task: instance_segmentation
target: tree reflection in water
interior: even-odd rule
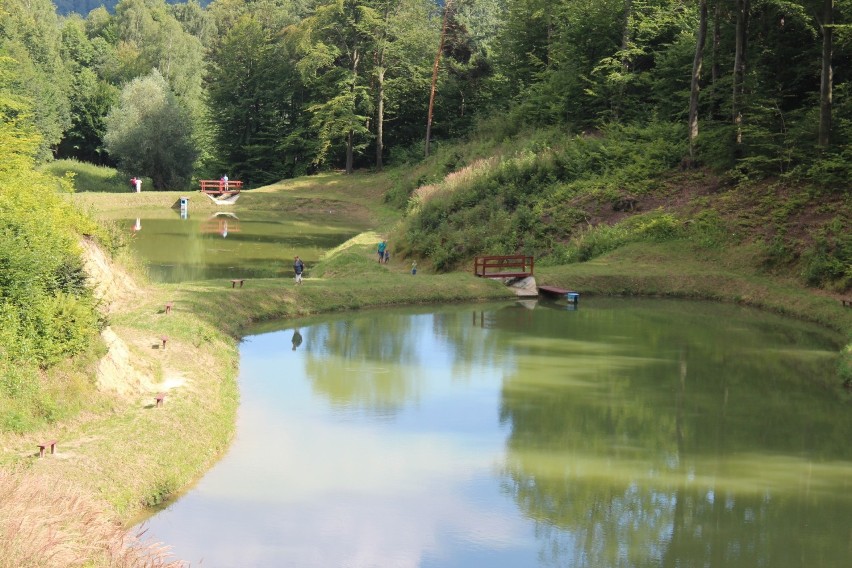
[[[826,347],[803,331],[796,339],[803,350],[813,349],[815,356],[760,347],[767,334],[750,334],[748,328],[728,330],[722,321],[699,314],[675,329],[652,325],[661,315],[655,312],[620,314],[613,309],[609,325],[600,321],[562,329],[560,341],[515,340],[512,351],[519,370],[504,382],[500,420],[511,426],[502,488],[535,523],[543,564],[562,566],[730,566],[831,565],[838,552],[826,548],[852,540],[849,523],[850,495],[838,490],[852,482],[852,453],[847,442],[852,433],[849,419],[816,388],[800,378],[832,374],[832,358],[815,354]],[[554,374],[549,359],[569,361]],[[841,461],[822,462],[821,455],[842,456]],[[533,336],[538,330],[532,327],[517,332]],[[766,327],[760,319],[751,325]]]

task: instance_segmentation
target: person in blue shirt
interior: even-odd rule
[[[294,264],[293,266],[295,274],[295,283],[300,285],[302,282],[302,274],[304,270],[304,265],[303,261],[298,257],[300,256],[295,256],[294,260]]]
[[[386,240],[382,240],[378,245],[377,251],[378,255],[378,262],[383,264],[385,256],[385,252],[387,248],[387,244]]]

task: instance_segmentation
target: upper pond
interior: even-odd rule
[[[196,212],[191,208],[185,217],[178,210],[144,211],[137,217],[116,219],[132,233],[131,246],[138,256],[144,259],[151,279],[157,282],[176,282],[211,279],[255,278],[291,276],[294,255],[298,255],[309,264],[319,259],[322,253],[339,245],[364,229],[335,215],[323,216],[312,211],[310,218],[290,213],[277,214],[232,208],[226,211],[210,212]]]
[[[819,385],[835,372],[837,339],[820,328],[733,306],[691,302],[584,298],[576,311],[554,303],[503,303],[361,312],[302,322],[300,328],[258,330],[241,345],[241,401],[236,438],[228,453],[196,486],[147,521],[148,537],[172,545],[175,556],[206,567],[372,567],[725,566],[847,566],[852,546],[852,425],[849,407]]]

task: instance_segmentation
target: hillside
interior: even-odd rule
[[[677,138],[664,136],[656,126],[626,130],[615,129],[604,135],[572,137],[556,132],[519,135],[502,146],[483,151],[482,141],[459,145],[413,169],[407,177],[415,183],[424,179],[437,181],[408,190],[403,180],[389,194],[389,199],[406,203],[407,214],[400,237],[404,253],[429,258],[437,270],[452,270],[479,254],[531,253],[542,265],[561,265],[587,261],[634,242],[689,242],[699,251],[720,253],[734,266],[792,280],[840,298],[852,290],[852,193],[843,188],[820,185],[789,175],[752,180],[706,167],[681,169],[682,147]],[[447,158],[450,153],[460,168],[442,178],[436,178]]]

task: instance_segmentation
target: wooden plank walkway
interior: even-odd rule
[[[552,286],[538,286],[538,292],[546,295],[560,297],[567,299],[570,302],[577,303],[579,299],[579,293],[558,287]]]

